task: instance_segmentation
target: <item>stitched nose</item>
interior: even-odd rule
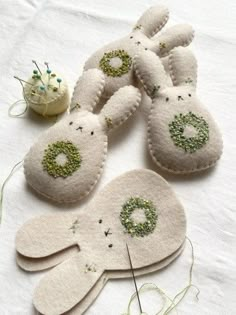
[[[82,132],[83,127],[80,127],[76,128],[76,130],[80,130]]]

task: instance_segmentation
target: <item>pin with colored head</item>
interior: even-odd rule
[[[60,87],[60,83],[61,85],[62,79],[61,78],[57,78],[57,81],[59,85],[59,89]]]

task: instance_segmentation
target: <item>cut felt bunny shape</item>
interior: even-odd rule
[[[156,6],[148,9],[141,17],[136,24],[132,32],[123,38],[109,44],[103,47],[97,51],[89,58],[85,64],[84,69],[97,68],[103,71],[105,78],[105,85],[103,97],[108,98],[122,86],[131,85],[137,86],[137,81],[134,74],[133,67],[133,58],[139,51],[150,50],[154,52],[161,57],[165,57],[175,46],[185,46],[190,44],[193,38],[193,32],[192,27],[186,24],[177,25],[170,28],[160,36],[156,35],[164,26],[168,20],[169,13],[167,8],[163,6]]]
[[[169,68],[173,86],[168,86],[166,73],[160,60],[155,54],[149,51],[141,53],[135,57],[134,65],[136,73],[146,92],[151,97],[153,101],[149,117],[148,126],[148,145],[150,153],[155,163],[165,170],[176,173],[190,173],[206,169],[214,165],[220,157],[222,153],[222,138],[218,128],[212,117],[205,107],[199,100],[196,94],[197,70],[197,64],[194,56],[187,48],[179,47],[172,50],[169,59]]]
[[[22,227],[17,234],[16,241],[16,250],[22,255],[31,259],[42,259],[61,252],[67,248],[77,245],[81,251],[74,254],[49,272],[40,282],[34,294],[34,305],[40,313],[49,315],[66,313],[80,314],[81,303],[89,304],[95,296],[102,289],[103,285],[99,280],[103,279],[105,283],[108,278],[119,278],[123,276],[130,276],[130,265],[127,253],[126,243],[128,244],[134,268],[138,274],[144,274],[164,267],[174,259],[181,251],[185,240],[186,226],[186,220],[184,210],[174,193],[166,181],[154,172],[147,170],[134,170],[120,176],[107,185],[93,200],[88,207],[77,214],[73,213],[69,214],[44,216],[31,220]]]
[[[72,103],[76,103],[78,110],[75,110],[42,134],[26,156],[24,163],[25,176],[28,183],[39,193],[57,202],[75,202],[87,195],[93,188],[101,174],[107,151],[107,136],[109,131],[123,123],[136,109],[140,102],[140,93],[138,89],[132,86],[126,86],[117,91],[107,102],[99,114],[94,114],[92,111],[98,102],[104,88],[105,81],[103,73],[97,69],[92,69],[84,72],[83,76],[79,79],[74,92]]]

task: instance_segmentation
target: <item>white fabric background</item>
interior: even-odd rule
[[[224,138],[224,155],[215,169],[190,178],[164,175],[172,185],[185,207],[188,221],[188,235],[194,244],[195,252],[194,282],[201,290],[199,303],[194,297],[193,289],[178,309],[180,315],[229,315],[236,314],[236,303],[235,294],[236,288],[235,217],[236,139],[236,78],[235,74],[236,64],[235,58],[236,50],[236,4],[234,0],[221,1],[215,0],[200,1],[196,0],[170,0],[162,2],[169,7],[171,14],[171,24],[187,22],[192,24],[196,32],[194,43],[192,47],[197,57],[199,65],[198,79],[198,93],[203,102],[207,105],[220,127]],[[17,119],[9,118],[7,113],[8,105],[21,97],[21,87],[13,78],[14,74],[26,79],[33,68],[30,60],[35,59],[39,62],[48,61],[54,71],[61,71],[69,81],[71,90],[82,70],[83,64],[90,54],[103,45],[126,34],[138,18],[148,7],[157,3],[152,0],[83,0],[77,1],[49,0],[45,1],[35,0],[0,0],[0,66],[1,72],[0,93],[1,105],[0,135],[1,183],[9,173],[13,165],[22,159],[41,131],[50,126],[52,122],[46,121],[33,114],[26,118]],[[39,198],[26,186],[22,167],[8,183],[5,191],[3,221],[0,230],[0,315],[36,314],[32,306],[32,293],[37,283],[44,273],[28,274],[20,270],[15,262],[14,240],[16,232],[25,221],[37,215],[67,211],[67,208],[59,207]],[[131,169],[143,167],[157,170],[146,150],[146,121],[139,111],[132,120],[110,137],[108,158],[102,178],[92,195],[80,205],[84,207],[90,198],[115,176]],[[97,300],[86,314],[93,315],[116,315],[124,312],[130,296],[134,290],[132,280],[110,281]],[[152,275],[139,278],[138,285],[147,282],[155,282],[173,296],[187,283],[187,275],[191,260],[189,245],[182,256],[165,270]],[[152,294],[141,295],[144,310],[150,315],[155,313],[160,302],[159,298]],[[70,208],[79,210],[79,204]],[[134,315],[138,313],[138,308],[134,307]]]

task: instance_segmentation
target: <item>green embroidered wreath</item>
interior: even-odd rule
[[[128,233],[132,236],[143,237],[153,232],[156,226],[157,219],[158,217],[156,211],[156,209],[151,201],[136,197],[134,198],[132,197],[123,205],[122,210],[120,214],[120,219],[122,224],[125,228]],[[132,214],[136,209],[143,209],[146,219],[146,221],[142,223],[135,223],[131,216]]]
[[[169,130],[172,139],[175,145],[181,148],[186,152],[191,153],[195,152],[206,144],[209,139],[209,127],[206,121],[201,117],[196,115],[191,112],[187,113],[189,114],[184,115],[181,113],[175,116],[175,118],[169,125]],[[184,136],[184,131],[187,124],[195,128],[197,132],[197,136],[189,137]]]
[[[106,53],[104,53],[104,55],[100,61],[99,65],[103,72],[109,76],[115,77],[119,77],[126,73],[130,70],[132,62],[132,58],[128,55],[128,53],[123,50],[116,50]],[[116,57],[120,58],[122,62],[122,65],[119,67],[113,67],[110,63],[111,59],[116,58]]]
[[[68,141],[67,142],[63,141],[59,141],[52,144],[49,144],[47,150],[46,148],[45,153],[42,161],[43,169],[47,171],[49,175],[50,175],[56,178],[57,177],[63,177],[65,178],[71,175],[77,170],[78,170],[81,164],[81,159],[79,151],[76,146],[72,143]],[[68,160],[64,163],[66,164],[61,165],[57,163],[56,159],[59,154],[64,154]]]

